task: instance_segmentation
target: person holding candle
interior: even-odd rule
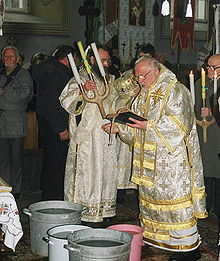
[[[72,73],[67,56],[70,52],[75,57],[76,52],[74,47],[65,45],[63,45],[56,48],[52,53],[53,55],[42,63],[32,66],[32,73],[36,83],[37,88],[36,93],[37,94],[36,101],[36,107],[40,132],[43,144],[42,145],[44,150],[42,171],[41,176],[41,180],[42,200],[63,200],[64,196],[64,180],[65,166],[69,140],[68,121],[68,114],[62,107],[59,101],[59,97],[64,87],[72,76]]]
[[[109,135],[104,132],[101,127],[105,121],[102,116],[96,103],[85,102],[80,91],[84,91],[88,97],[94,97],[95,89],[99,94],[103,94],[106,87],[104,83],[104,77],[107,79],[110,90],[109,96],[104,100],[103,105],[106,114],[110,112],[110,98],[113,90],[114,76],[108,73],[108,69],[111,62],[108,48],[104,46],[99,46],[90,50],[86,58],[84,52],[81,42],[79,45],[85,67],[79,71],[79,75],[75,70],[74,76],[69,82],[61,93],[60,100],[62,106],[69,114],[70,122],[69,126],[70,130],[70,142],[66,166],[65,179],[65,200],[80,204],[87,207],[83,213],[81,219],[85,222],[102,222],[104,218],[114,217],[116,213],[116,202],[117,188],[116,171],[117,163],[116,144],[115,137],[112,137],[112,145],[109,145]],[[81,120],[77,125],[76,118],[77,115],[81,115]],[[97,54],[99,57],[99,65],[97,62]],[[98,49],[96,54],[94,50]]]
[[[215,54],[209,58],[207,68],[207,75],[206,80],[202,83],[205,87],[205,105],[201,97],[202,88],[201,79],[198,80],[195,85],[196,100],[195,107],[195,112],[197,120],[202,120],[203,117],[208,121],[215,119],[214,123],[207,127],[207,141],[205,144],[203,141],[203,129],[198,124],[197,126],[202,156],[204,169],[205,184],[206,188],[207,196],[206,200],[207,202],[207,208],[208,212],[213,210],[217,217],[220,222],[220,154],[220,113],[218,109],[218,105],[217,101],[220,93],[220,83],[219,79],[220,75],[220,54]]]
[[[123,141],[133,146],[132,181],[139,185],[139,194],[140,222],[144,229],[144,242],[152,246],[175,252],[170,256],[169,261],[194,261],[200,259],[201,255],[198,248],[201,242],[197,227],[197,218],[205,218],[207,215],[205,207],[205,190],[203,178],[203,171],[198,139],[195,122],[191,95],[188,89],[184,85],[177,81],[176,76],[168,69],[149,56],[143,56],[136,61],[134,71],[136,79],[140,86],[141,90],[131,106],[132,111],[147,119],[146,121],[140,121],[130,118],[133,124],[128,123],[125,125],[119,124],[112,126],[108,124],[103,125],[103,129],[108,133],[118,133]]]

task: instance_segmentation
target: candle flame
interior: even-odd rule
[[[192,71],[191,69],[190,74],[193,74],[193,70]]]

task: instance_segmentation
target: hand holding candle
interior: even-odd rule
[[[192,70],[189,75],[190,85],[190,89],[193,103],[193,107],[195,104],[195,94],[194,79],[194,75]]]

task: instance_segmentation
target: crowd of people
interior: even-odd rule
[[[14,46],[6,46],[1,53],[2,66],[0,73],[0,169],[1,177],[12,186],[14,195],[20,196],[22,181],[22,153],[24,138],[27,134],[26,123],[26,112],[31,103],[37,114],[40,140],[44,151],[41,180],[42,200],[65,200],[80,204],[86,207],[81,220],[90,224],[116,215],[117,195],[118,189],[137,189],[139,195],[140,223],[144,230],[144,240],[147,244],[174,252],[168,261],[197,260],[201,257],[199,250],[201,240],[197,228],[197,218],[207,218],[206,203],[208,212],[214,211],[220,221],[220,209],[219,190],[220,182],[219,172],[220,154],[218,138],[219,126],[219,110],[217,100],[220,94],[220,87],[213,91],[213,79],[220,76],[220,55],[210,56],[207,67],[208,75],[207,84],[207,104],[201,103],[201,95],[196,90],[196,104],[195,109],[189,89],[179,82],[163,52],[156,52],[154,46],[148,43],[139,46],[136,56],[132,61],[128,70],[122,73],[119,61],[115,67],[111,60],[112,53],[109,47],[97,44],[101,65],[97,63],[96,55],[91,48],[86,58],[90,65],[89,70],[83,66],[76,47],[66,45],[58,46],[50,56],[40,52],[32,56],[30,69],[24,69],[24,57]],[[107,120],[94,100],[107,90],[108,94],[102,103],[105,116],[117,113],[119,109],[129,109],[146,120],[129,119],[132,123],[123,124]],[[195,123],[195,114],[197,120],[214,118],[214,122],[208,129],[208,143],[202,141],[203,129]],[[71,54],[76,64],[80,79],[80,83],[73,70],[67,55]],[[198,91],[201,84],[200,79],[196,84]],[[104,68],[105,78],[100,67]]]

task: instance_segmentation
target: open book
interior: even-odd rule
[[[129,123],[134,124],[134,122],[130,120],[129,119],[129,118],[133,118],[140,121],[146,121],[147,119],[135,113],[128,109],[121,109],[115,114],[108,114],[106,117],[108,120],[123,124]]]

